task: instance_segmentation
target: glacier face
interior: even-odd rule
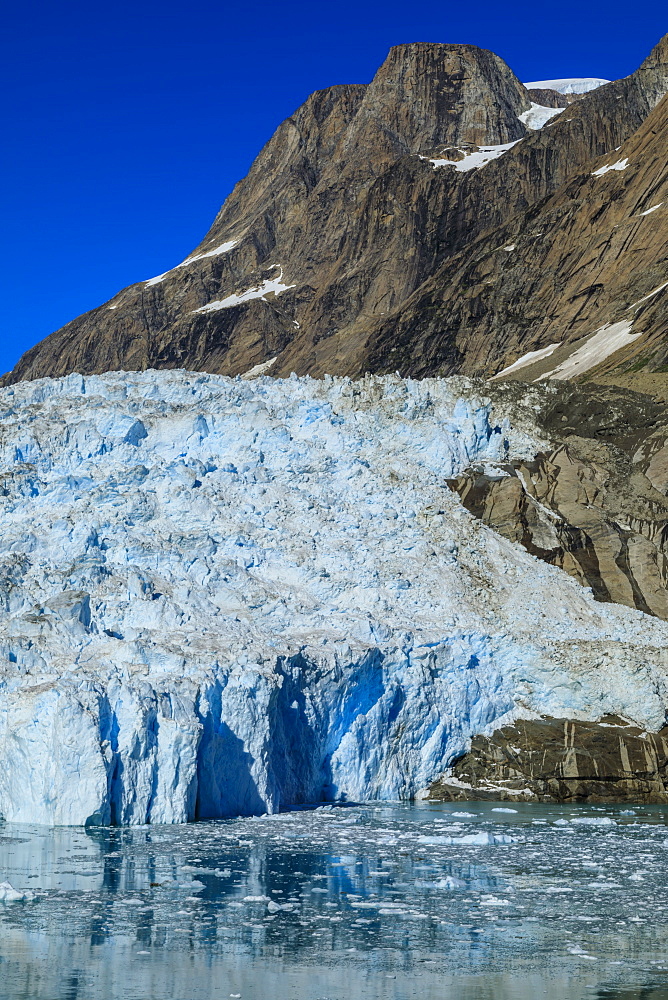
[[[599,603],[570,578],[496,535],[465,511],[444,480],[473,462],[532,456],[541,443],[507,419],[466,379],[406,381],[399,378],[248,380],[169,370],[43,380],[0,390],[0,666],[0,814],[8,821],[53,824],[179,822],[199,817],[260,813],[303,801],[410,797],[424,787],[465,747],[469,735],[532,712],[590,718],[615,711],[657,729],[665,718],[667,624],[629,609]]]

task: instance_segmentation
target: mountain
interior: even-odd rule
[[[668,95],[668,35],[633,75],[616,82],[547,80],[524,86],[496,55],[473,46],[417,44],[394,47],[370,84],[333,87],[313,95],[282,125],[226,201],[201,245],[168,272],[133,285],[24,354],[0,390],[0,670],[2,677],[0,816],[9,821],[65,824],[166,822],[272,810],[302,802],[403,797],[668,800],[668,325]]]
[[[410,381],[391,376],[362,379],[233,379],[191,372],[151,372],[40,380],[0,389],[0,457],[3,473],[0,513],[0,759],[0,815],[8,822],[74,825],[88,823],[142,824],[264,812],[303,802],[406,798],[428,788],[476,736],[543,715],[592,722],[613,714],[633,719],[641,731],[661,729],[668,704],[668,623],[630,608],[596,601],[587,588],[495,532],[465,510],[444,479],[477,462],[490,471],[528,460],[546,443],[530,404],[500,392],[494,403],[469,379]]]
[[[615,371],[662,371],[668,359],[668,268],[665,248],[668,242],[668,160],[666,147],[668,99],[663,98],[629,138],[575,172],[556,192],[452,256],[391,318],[379,323],[366,348],[373,368],[382,366],[390,336],[399,368],[415,375],[461,371],[480,375],[504,372],[515,379],[594,377]],[[589,103],[607,101],[611,95],[619,107],[626,104],[625,93],[615,94],[615,87],[628,91],[628,80],[602,88],[567,110],[568,120],[562,122],[563,114],[533,140],[576,128]]]
[[[558,344],[553,360],[559,364],[595,333],[623,349],[621,357],[654,371],[665,361],[665,295],[640,302],[668,279],[665,268],[666,93],[668,89],[667,35],[632,76],[583,93],[562,112],[565,95],[547,87],[541,105],[498,56],[470,45],[411,44],[394,47],[370,84],[338,86],[313,94],[277,131],[222,207],[203,243],[183,262],[162,275],[127,288],[105,304],[68,324],[25,354],[5,381],[79,373],[176,367],[233,375],[263,365],[272,375],[389,372],[416,375],[464,373],[493,374],[526,354]],[[569,90],[565,81],[539,81]],[[601,355],[597,340],[591,358]]]

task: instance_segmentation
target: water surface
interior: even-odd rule
[[[608,808],[468,803],[326,807],[265,817],[162,827],[85,829],[8,826],[0,827],[0,879],[34,892],[34,901],[0,903],[0,996],[9,1000],[217,1000],[221,998],[296,1000],[577,1000],[588,997],[628,1000],[668,1000],[668,809],[661,807]]]

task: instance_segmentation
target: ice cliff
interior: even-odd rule
[[[427,785],[474,735],[504,720],[539,712],[593,719],[615,711],[657,729],[666,717],[668,625],[627,608],[597,604],[575,581],[493,533],[465,511],[444,480],[473,462],[535,454],[537,442],[498,412],[467,379],[405,381],[398,378],[249,380],[169,370],[23,382],[0,392],[0,813],[6,820],[52,824],[178,822],[194,818],[267,811],[302,801],[407,797]]]

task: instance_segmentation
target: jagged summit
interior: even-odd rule
[[[261,365],[273,375],[400,371],[404,374],[496,373],[532,351],[573,342],[623,320],[622,311],[668,279],[660,252],[668,214],[662,192],[666,136],[660,119],[648,119],[668,90],[667,35],[633,75],[581,95],[562,113],[563,96],[551,89],[529,92],[497,55],[472,45],[417,43],[395,46],[368,85],[337,86],[315,93],[281,125],[223,205],[205,239],[188,258],[164,274],[128,287],[107,303],[70,323],[25,354],[6,382],[78,371],[183,367],[226,374],[242,373]],[[653,213],[631,256],[620,249],[617,264],[602,281],[597,246],[609,258],[607,225],[619,226],[645,211]],[[640,148],[658,121],[650,160],[641,170],[621,168],[629,142]],[[588,253],[574,258],[570,218],[587,220]],[[649,331],[656,344],[645,364],[659,369],[668,359],[661,323]],[[612,220],[622,187],[627,215]],[[575,300],[563,292],[567,284],[576,285]],[[653,303],[663,316],[665,296]],[[527,267],[509,274],[520,259]],[[595,203],[602,213],[587,213]]]
[[[462,142],[474,144],[501,144],[521,138],[527,132],[517,117],[530,106],[525,89],[505,63],[493,53],[472,45],[413,43],[393,47],[366,90],[352,129],[341,149],[349,152],[356,147],[379,143],[395,154],[424,152],[439,144],[456,144]]]

